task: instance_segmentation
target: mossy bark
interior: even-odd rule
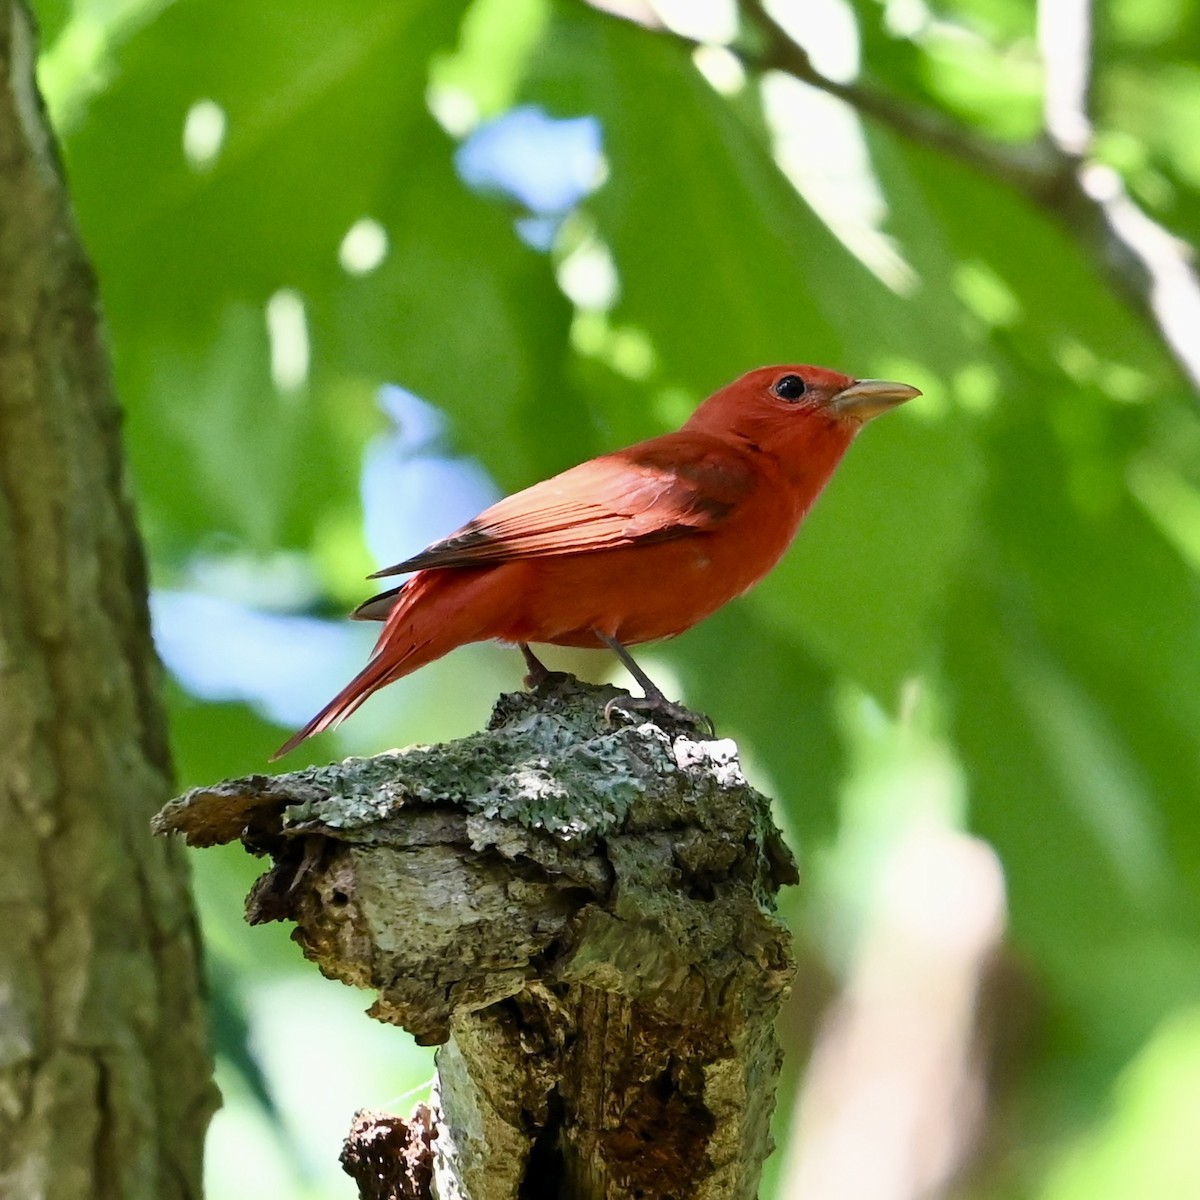
[[[256,776],[194,791],[163,810],[158,828],[183,832],[194,846],[239,839],[275,860],[247,901],[249,920],[290,919],[302,950],[329,976],[378,991],[371,1015],[407,1027],[423,1042],[441,1044],[431,1135],[423,1141],[437,1196],[487,1200],[535,1196],[589,1198],[753,1198],[766,1153],[780,1055],[772,1023],[793,971],[787,931],[772,910],[777,887],[796,878],[794,864],[771,820],[768,801],[745,783],[733,744],[650,723],[610,726],[602,708],[618,692],[569,682],[540,693],[502,696],[488,730],[459,741],[271,777]],[[392,1136],[383,1118],[371,1127],[376,1152]],[[417,1184],[396,1185],[395,1195],[422,1195]]]

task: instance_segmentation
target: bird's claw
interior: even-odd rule
[[[533,652],[527,643],[519,643],[519,647],[525,659],[528,670],[522,681],[526,688],[539,694],[544,694],[576,680],[574,676],[566,672],[552,670],[546,667]]]
[[[542,669],[541,673],[530,672],[523,677],[523,684],[526,689],[542,694],[556,689],[575,679],[573,675],[567,672]]]
[[[694,711],[661,695],[639,697],[624,695],[609,700],[604,706],[604,716],[607,723],[615,723],[614,713],[623,712],[632,715],[643,714],[652,718],[657,716],[664,718],[670,723],[694,729],[710,738],[715,737],[715,727],[709,715]]]

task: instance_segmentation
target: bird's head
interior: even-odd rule
[[[902,383],[876,379],[857,379],[826,368],[808,365],[783,365],[753,369],[710,397],[697,409],[688,423],[689,427],[738,436],[750,441],[779,439],[824,428],[848,441],[868,420],[921,394],[917,388]]]

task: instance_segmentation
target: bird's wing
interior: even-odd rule
[[[375,573],[374,578],[433,568],[481,566],[518,559],[618,548],[717,529],[755,485],[756,475],[744,452],[712,436],[682,432],[663,436],[587,462],[506,498],[451,535],[405,561]]]

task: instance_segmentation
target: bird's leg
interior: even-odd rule
[[[552,671],[543,664],[532,651],[528,643],[518,643],[526,663],[528,671],[523,681],[524,685],[532,691],[541,691],[561,684],[572,678],[567,672]]]
[[[670,703],[662,692],[641,668],[623,644],[617,639],[597,630],[597,635],[616,655],[628,672],[643,689],[645,699],[660,703]]]
[[[707,715],[694,712],[682,705],[669,700],[637,663],[624,645],[615,638],[595,628],[594,633],[615,654],[629,673],[643,689],[643,698],[632,697],[615,699],[606,704],[604,712],[606,720],[611,721],[613,711],[620,708],[651,713],[660,713],[677,722],[694,727],[699,723],[706,727],[709,736],[715,736],[714,724]]]

